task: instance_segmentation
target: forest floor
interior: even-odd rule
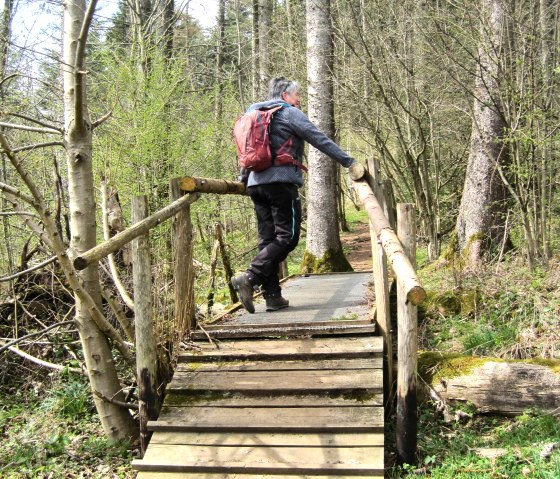
[[[486,270],[475,275],[460,274],[450,265],[427,262],[424,249],[420,247],[418,253],[419,274],[428,292],[428,300],[420,312],[419,339],[421,349],[498,357],[560,357],[558,330],[560,311],[560,260],[553,261],[548,268],[530,272],[515,254],[502,263],[489,265]],[[136,446],[120,442],[114,443],[106,439],[94,410],[89,387],[84,378],[32,369],[12,356],[4,355],[0,367],[17,373],[0,381],[0,479],[55,479],[60,478],[131,479],[136,476],[129,463],[138,453]],[[555,416],[534,409],[514,418],[479,414],[471,405],[459,405],[451,410],[452,420],[446,420],[431,401],[423,400],[419,405],[418,461],[416,465],[394,466],[393,418],[387,422],[387,478],[478,479],[560,479],[560,423]],[[349,232],[342,235],[343,247],[354,270],[371,270],[371,249],[368,223],[363,211],[349,213]],[[305,244],[304,237],[290,264],[290,270],[296,272]],[[489,453],[494,457],[483,457],[479,450]]]

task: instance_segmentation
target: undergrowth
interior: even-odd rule
[[[560,479],[560,422],[554,416],[533,410],[514,418],[477,415],[474,408],[463,405],[460,414],[455,414],[456,419],[447,423],[432,403],[424,403],[419,406],[418,465],[406,465],[392,468],[389,473],[389,478],[400,478],[429,477],[433,479]]]
[[[54,375],[42,382],[34,381],[17,390],[0,389],[0,429],[2,433],[2,444],[0,448],[0,479],[111,478],[127,479],[134,477],[130,463],[136,452],[128,443],[122,441],[114,442],[105,437],[94,407],[90,389],[86,380],[80,377],[63,375]]]

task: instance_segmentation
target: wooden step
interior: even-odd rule
[[[178,362],[190,362],[194,359],[201,361],[212,361],[230,359],[240,360],[247,359],[274,359],[297,360],[308,358],[329,358],[333,359],[338,357],[353,358],[381,357],[383,352],[382,337],[370,337],[348,338],[338,337],[336,338],[315,338],[291,340],[290,339],[278,340],[235,340],[220,343],[219,348],[207,342],[200,342],[196,344],[198,350],[190,350],[180,353]]]
[[[382,431],[384,416],[383,408],[367,406],[353,407],[266,407],[259,408],[248,407],[163,407],[159,420],[147,422],[150,431],[205,431],[209,432],[230,431],[259,432],[375,432]]]
[[[240,392],[232,393],[228,391],[201,391],[193,392],[185,390],[167,393],[163,406],[176,407],[198,406],[203,407],[314,407],[325,406],[332,407],[381,406],[383,402],[383,393],[373,393],[367,390],[333,391],[318,393],[308,393],[298,392],[287,395],[275,395],[271,393],[261,393],[254,391],[247,393]]]
[[[382,392],[382,370],[378,369],[363,369],[350,372],[343,370],[314,370],[274,371],[217,371],[195,372],[176,372],[172,381],[167,388],[168,391],[215,391],[248,392],[252,391],[267,392],[278,394],[290,394],[296,392],[307,392],[353,390],[365,389],[371,392]]]
[[[381,446],[334,447],[308,447],[212,446],[154,444],[148,448],[144,459],[133,461],[134,468],[139,471],[184,472],[259,474],[303,475],[307,474],[318,475],[374,475],[383,473],[384,450]]]
[[[385,478],[383,473],[372,475],[370,474],[357,476],[339,475],[335,476],[331,475],[289,475],[283,474],[279,475],[263,474],[247,474],[207,473],[195,473],[173,472],[139,472],[136,479],[336,479],[345,479],[349,477],[360,477],[360,479],[376,479]]]
[[[358,335],[371,335],[376,333],[376,325],[368,320],[349,320],[347,321],[326,321],[303,323],[285,323],[251,324],[223,325],[203,327],[204,331],[200,330],[194,331],[191,337],[196,340],[205,340],[208,336],[219,339],[234,338],[260,338],[284,336],[288,337],[295,336]]]
[[[249,359],[237,361],[228,361],[206,362],[193,361],[186,363],[180,363],[177,365],[176,372],[196,372],[219,371],[283,371],[306,370],[347,370],[380,369],[383,367],[382,357],[375,357],[373,358],[358,358],[320,359],[284,360],[280,359],[264,360],[257,360]]]
[[[237,434],[226,434],[215,432],[203,432],[199,433],[187,432],[153,432],[150,444],[196,445],[219,446],[308,446],[351,447],[360,446],[384,446],[384,433],[320,433],[259,433]]]

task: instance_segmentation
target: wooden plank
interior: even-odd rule
[[[336,479],[334,478],[344,479],[349,476],[315,475],[288,475],[284,474],[280,475],[263,474],[211,473],[160,472],[144,472],[138,472],[137,479]],[[371,475],[361,475],[360,479],[379,479],[384,477],[383,473]]]
[[[366,406],[358,407],[280,407],[270,408],[238,407],[234,408],[222,407],[198,407],[167,407],[163,408],[158,421],[150,421],[149,428],[153,431],[218,431],[233,430],[254,432],[374,432],[383,427],[383,408]]]
[[[323,325],[295,326],[280,326],[273,328],[269,327],[263,328],[245,328],[245,325],[240,324],[237,328],[219,329],[214,329],[210,331],[196,331],[192,333],[191,338],[195,340],[203,340],[207,338],[207,334],[212,338],[224,339],[235,338],[261,338],[279,336],[283,336],[287,337],[294,336],[311,335],[315,336],[338,335],[371,335],[375,334],[377,330],[375,325],[368,321],[367,324],[355,325],[347,325],[342,322],[337,323],[333,322]]]
[[[230,371],[265,371],[269,370],[278,371],[309,370],[350,370],[373,369],[381,369],[383,366],[382,358],[373,357],[375,358],[353,358],[347,359],[343,358],[334,360],[326,359],[320,360],[306,359],[297,361],[293,360],[277,360],[255,361],[251,360],[233,361],[203,362],[195,362],[181,363],[177,365],[176,372]]]
[[[341,433],[331,434],[327,433],[319,434],[315,433],[299,434],[265,433],[257,434],[203,433],[181,432],[165,432],[157,431],[153,435],[149,444],[200,445],[223,446],[295,446],[320,447],[318,446],[334,447],[377,446],[384,446],[384,433]]]
[[[199,393],[187,391],[170,392],[167,396],[163,405],[168,407],[187,406],[224,407],[300,407],[335,406],[340,407],[363,406],[382,406],[384,396],[380,393],[372,393],[367,390],[352,391],[334,391],[320,394],[310,394],[274,395],[257,395],[253,393],[249,395],[240,393],[232,393],[228,391],[218,392],[209,392],[203,391]]]
[[[284,371],[225,371],[203,372],[176,372],[172,381],[168,387],[168,391],[186,390],[233,391],[273,391],[277,392],[310,391],[324,391],[356,389],[366,389],[374,391],[382,391],[382,370],[378,369],[370,370],[355,370],[350,373],[344,370],[311,371],[299,370],[288,372]]]
[[[373,325],[372,321],[368,319],[354,319],[350,320],[337,320],[325,321],[303,322],[281,323],[276,322],[264,323],[262,322],[258,323],[236,324],[234,321],[222,324],[201,325],[208,332],[216,330],[235,330],[241,328],[249,330],[252,329],[266,329],[287,328],[295,327],[318,326],[347,325]]]
[[[302,474],[369,475],[383,473],[384,452],[382,447],[368,446],[346,448],[328,447],[249,447],[161,445],[155,444],[150,446],[144,459],[133,461],[133,467],[137,470],[145,471],[196,472],[283,474]]]
[[[237,340],[220,343],[220,350],[206,342],[196,344],[201,349],[180,353],[178,362],[186,362],[196,358],[200,360],[212,360],[216,358],[234,358],[238,359],[247,358],[272,358],[299,359],[309,357],[319,358],[324,357],[370,357],[381,356],[383,351],[382,337],[370,337],[366,338],[314,338],[295,340]]]

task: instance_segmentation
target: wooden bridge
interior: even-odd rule
[[[73,259],[75,269],[87,268],[132,240],[136,355],[139,398],[140,436],[144,457],[133,463],[140,479],[155,479],[299,477],[384,477],[384,417],[395,396],[394,390],[388,271],[390,265],[397,287],[398,342],[397,415],[397,455],[402,462],[414,463],[416,450],[416,307],[426,295],[415,274],[415,226],[413,205],[401,204],[395,210],[386,184],[379,179],[380,168],[372,160],[366,177],[352,184],[368,214],[370,222],[373,273],[312,275],[291,279],[284,288],[291,307],[268,314],[260,304],[255,315],[235,314],[227,321],[200,329],[194,322],[194,276],[192,272],[192,227],[189,207],[202,193],[245,194],[245,185],[236,182],[188,177],[171,180],[171,204],[148,217],[146,197],[136,197],[133,202],[133,226]],[[167,386],[165,402],[157,418],[158,403],[155,341],[152,322],[150,253],[147,233],[151,228],[174,216],[175,220],[175,310],[178,340],[189,337],[190,349],[181,352],[173,381]],[[368,301],[368,291],[375,289],[375,300]]]
[[[147,425],[154,433],[144,458],[133,463],[139,479],[213,477],[244,478],[274,475],[278,477],[335,476],[383,477],[384,416],[383,412],[382,337],[374,336],[376,330],[366,298],[367,287],[371,273],[302,276],[291,280],[285,285],[284,294],[292,303],[288,309],[266,314],[264,304],[256,303],[256,315],[241,314],[226,322],[195,333],[194,350],[182,352],[159,419]],[[216,341],[210,344],[206,334]]]

